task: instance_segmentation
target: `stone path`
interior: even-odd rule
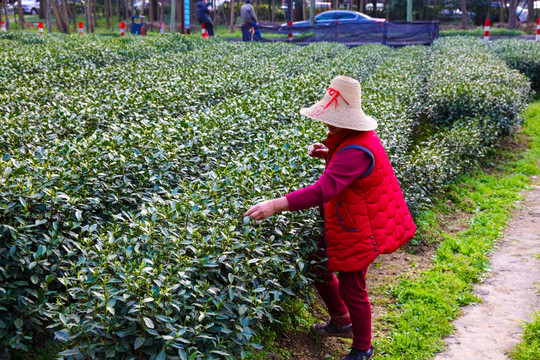
[[[458,331],[446,338],[447,348],[436,356],[435,360],[463,359],[472,360],[506,360],[510,358],[505,354],[520,341],[523,332],[522,321],[530,321],[530,317],[534,309],[540,310],[540,297],[539,293],[540,277],[540,260],[537,256],[540,252],[540,178],[536,177],[534,188],[525,192],[525,200],[520,202],[514,218],[510,223],[491,258],[491,270],[484,282],[475,287],[474,293],[484,302],[463,308],[462,314],[454,323]]]

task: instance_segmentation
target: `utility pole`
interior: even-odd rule
[[[85,22],[86,20],[86,30],[87,34],[90,34],[90,23],[89,18],[90,20],[89,11],[91,11],[91,10],[89,6],[89,1],[91,0],[84,0]]]
[[[171,0],[171,11],[170,28],[170,32],[173,33],[175,32],[175,24],[176,6],[176,0]]]
[[[413,0],[407,0],[407,11],[406,20],[409,22],[413,21],[412,20],[412,14],[413,4]]]
[[[315,0],[310,0],[310,16],[309,14],[310,20],[310,26],[314,26],[314,16],[315,4]]]

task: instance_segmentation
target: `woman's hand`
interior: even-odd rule
[[[312,157],[324,159],[326,159],[328,152],[328,148],[323,144],[318,143],[311,145],[308,150],[308,155]]]
[[[253,206],[243,215],[244,217],[249,216],[255,220],[261,220],[266,218],[274,214],[274,213],[284,211],[289,209],[289,205],[287,199],[284,197],[275,199],[263,202]]]

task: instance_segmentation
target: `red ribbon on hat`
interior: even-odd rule
[[[349,104],[346,99],[342,96],[338,90],[332,88],[328,88],[328,92],[330,96],[334,96],[333,97],[330,101],[324,108],[325,109],[327,109],[334,101],[335,103],[335,109],[337,109],[338,102],[338,98],[341,97],[349,106]]]

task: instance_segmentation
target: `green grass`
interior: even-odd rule
[[[484,37],[484,27],[478,27],[472,30],[454,29],[444,30],[440,30],[439,35],[440,37],[451,36],[469,36]],[[517,36],[526,35],[525,31],[517,30],[511,30],[504,28],[491,28],[490,31],[490,36]]]
[[[540,312],[534,312],[532,321],[524,324],[524,330],[523,339],[510,354],[512,360],[533,360],[540,359]],[[526,115],[529,119],[529,122],[523,131],[531,137],[531,145],[530,150],[524,155],[527,160],[523,165],[525,165],[524,170],[533,170],[534,162],[538,162],[540,158],[540,101],[535,101],[527,110]]]
[[[534,315],[534,320],[529,323],[525,324],[523,339],[510,354],[511,358],[514,360],[535,360],[540,359],[540,313],[536,312]]]

